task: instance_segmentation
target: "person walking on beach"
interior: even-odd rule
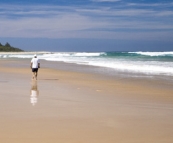
[[[40,63],[38,57],[37,59],[37,55],[34,55],[34,57],[31,61],[31,65],[30,66],[32,70],[33,75],[32,79],[33,79],[37,80],[38,70],[39,67],[40,69]]]

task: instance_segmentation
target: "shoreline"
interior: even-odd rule
[[[72,80],[74,80],[72,84],[77,86],[84,82],[80,80],[82,79],[85,81],[90,81],[88,82],[96,81],[95,83],[98,87],[96,88],[101,88],[105,89],[106,87],[106,91],[116,92],[118,91],[121,93],[125,91],[126,89],[130,89],[129,91],[127,90],[124,94],[124,95],[131,94],[131,96],[142,97],[147,99],[148,98],[152,98],[156,100],[164,100],[169,102],[173,102],[173,96],[170,95],[173,94],[173,88],[172,90],[173,82],[172,80],[170,81],[164,78],[164,79],[161,78],[157,76],[148,77],[144,76],[137,75],[137,77],[130,76],[126,76],[124,72],[123,74],[108,75],[105,73],[98,72],[99,69],[105,69],[103,68],[90,66],[73,64],[61,62],[55,62],[42,60],[41,63],[41,67],[39,70],[38,81],[40,76],[41,80],[43,79],[42,74],[43,71],[43,77],[46,73],[46,75],[49,73],[54,73],[55,79],[58,79],[60,75],[61,76],[65,79],[66,83]],[[30,59],[26,59],[22,61],[20,60],[10,60],[0,61],[0,63],[5,67],[1,69],[6,69],[5,72],[9,72],[13,71],[13,75],[14,73],[16,74],[31,75],[30,65]],[[145,96],[140,96],[142,92],[141,91],[148,94],[148,96],[144,97]],[[92,85],[87,85],[88,83],[84,85],[92,88]],[[71,75],[75,77],[75,78],[79,80],[72,79]],[[70,80],[68,81],[67,76],[66,78],[67,74]],[[107,87],[107,82],[110,86],[110,89],[108,85]],[[115,87],[117,89],[114,89],[114,85]],[[64,74],[65,72],[65,76],[63,76]],[[5,63],[4,65],[2,64]]]
[[[170,55],[164,55],[164,53],[163,53],[158,57],[157,53],[154,53],[154,55],[150,53],[144,53],[145,56],[144,56],[137,52],[133,55],[130,54],[130,52],[125,53],[121,52],[117,53],[116,52],[108,53],[110,52],[89,53],[81,52],[83,53],[61,52],[53,52],[55,53],[49,52],[25,52],[24,54],[20,53],[9,53],[1,54],[0,57],[2,59],[19,60],[30,59],[34,56],[33,55],[37,53],[40,60],[46,60],[50,62],[55,63],[55,62],[59,64],[60,62],[69,63],[70,67],[73,67],[70,65],[74,64],[77,68],[77,65],[84,66],[82,67],[88,67],[84,69],[86,70],[91,69],[91,68],[87,68],[92,66],[92,70],[97,68],[98,72],[107,74],[114,76],[119,76],[126,77],[124,76],[143,77],[149,78],[151,77],[164,78],[173,82],[173,80],[171,80],[173,76],[172,60],[172,56]]]
[[[0,82],[1,87],[0,96],[1,105],[0,112],[1,116],[0,123],[1,127],[0,132],[2,142],[27,143],[35,143],[40,142],[45,143],[49,142],[53,143],[62,142],[67,143],[71,142],[80,143],[91,143],[113,143],[117,142],[124,143],[134,142],[171,143],[173,140],[172,134],[173,132],[173,94],[172,84],[168,84],[167,86],[164,80],[155,81],[147,79],[119,78],[119,77],[112,78],[99,74],[87,72],[73,71],[65,67],[69,65],[60,66],[59,62],[59,68],[55,69],[55,68],[46,67],[46,64],[51,64],[51,62],[46,61],[41,64],[41,68],[39,70],[38,81],[34,83],[31,79],[32,74],[29,65],[29,60],[22,61],[0,61],[0,71],[1,75]],[[33,89],[39,91],[39,95],[33,98],[37,101],[33,107],[32,103],[33,97],[29,95]]]

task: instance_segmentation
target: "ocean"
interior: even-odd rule
[[[173,76],[173,52],[37,52],[38,58],[44,60],[58,62],[73,63],[79,65],[86,65],[100,67],[108,69],[115,72],[122,72],[135,74],[154,75],[159,76],[157,75],[168,76]],[[32,58],[34,54],[29,52],[25,52],[27,53],[6,53],[0,54],[0,59],[30,59]]]

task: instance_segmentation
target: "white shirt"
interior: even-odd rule
[[[32,68],[38,68],[39,59],[38,58],[34,58],[31,60],[32,66]]]

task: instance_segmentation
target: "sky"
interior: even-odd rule
[[[7,41],[12,46],[20,48],[26,51],[62,51],[66,52],[77,51],[85,52],[102,51],[173,51],[173,0],[0,0],[0,43],[4,45]]]

